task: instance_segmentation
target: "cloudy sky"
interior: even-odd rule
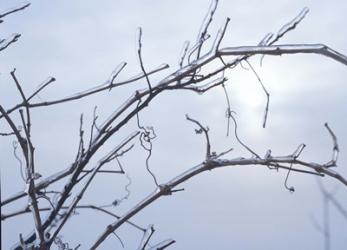
[[[7,17],[1,25],[1,39],[15,32],[23,34],[19,41],[0,54],[0,103],[8,109],[20,100],[9,74],[14,67],[25,92],[30,93],[50,75],[58,79],[34,101],[51,100],[84,90],[106,82],[114,68],[123,60],[129,64],[119,77],[126,79],[141,72],[136,52],[136,30],[140,25],[143,30],[143,57],[147,70],[165,63],[170,65],[169,69],[150,79],[155,82],[175,71],[183,43],[187,40],[194,41],[209,5],[209,0],[121,1],[117,0],[85,1],[34,1],[27,10]],[[270,171],[266,167],[252,166],[239,166],[205,173],[181,185],[186,190],[169,197],[164,197],[141,212],[132,220],[144,227],[154,223],[156,232],[151,242],[155,243],[171,237],[177,241],[170,249],[324,249],[324,239],[312,221],[322,224],[322,199],[315,176],[291,174],[288,181],[297,191],[291,195],[284,187],[285,171]],[[267,129],[261,127],[266,98],[254,75],[241,67],[226,71],[227,89],[239,126],[239,136],[261,156],[270,148],[275,155],[291,154],[301,142],[307,144],[302,159],[323,163],[331,159],[332,140],[323,125],[327,121],[338,137],[341,152],[338,171],[347,177],[347,128],[346,110],[347,104],[346,67],[328,58],[316,55],[286,55],[279,57],[265,57],[261,68],[258,56],[250,60],[272,96]],[[204,156],[204,138],[195,134],[193,125],[185,120],[186,113],[209,126],[213,149],[218,152],[233,147],[230,158],[251,156],[239,146],[233,136],[226,137],[225,100],[222,88],[218,88],[203,95],[181,92],[162,93],[141,115],[142,124],[154,127],[158,136],[153,143],[152,169],[162,183],[202,161]],[[300,1],[282,0],[246,1],[221,0],[210,31],[213,37],[227,16],[231,21],[222,46],[256,45],[268,32],[275,32],[307,6],[311,11],[296,30],[287,34],[279,43],[323,43],[347,55],[346,16],[347,1]],[[75,158],[78,142],[79,115],[83,112],[86,118],[85,125],[90,123],[95,104],[97,105],[100,122],[105,119],[131,95],[135,89],[146,87],[146,82],[141,81],[78,101],[47,108],[33,109],[33,140],[36,147],[36,165],[42,175],[46,176],[67,166]],[[82,211],[69,221],[62,233],[64,240],[72,246],[82,243],[81,249],[88,249],[102,231],[113,219],[93,211]],[[154,189],[153,181],[145,169],[146,153],[138,146],[121,160],[132,180],[131,197],[112,211],[123,214]],[[1,170],[1,197],[8,197],[11,193],[23,190],[24,184],[20,177],[18,162],[13,158],[12,138],[0,138]],[[91,190],[81,203],[103,205],[123,196],[127,179],[123,176],[109,176],[101,175],[96,178]],[[2,245],[6,250],[17,241],[19,233],[27,234],[32,230],[32,216],[28,215],[2,222]],[[332,249],[344,249],[347,244],[347,221],[331,206],[330,217]],[[136,248],[143,234],[124,224],[118,234],[124,241],[126,250]],[[121,132],[107,143],[89,167],[123,138],[136,129],[135,121],[131,121]],[[335,180],[324,178],[322,183],[330,190],[336,190],[336,197],[347,209],[347,189]],[[99,249],[122,249],[116,237],[110,236]],[[1,0],[0,12],[21,3],[13,0]],[[3,213],[22,207],[25,200],[1,209]],[[8,130],[7,125],[1,120],[0,131]]]

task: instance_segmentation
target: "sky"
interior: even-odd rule
[[[14,67],[25,92],[30,93],[50,75],[58,80],[38,96],[34,101],[51,100],[84,90],[106,82],[114,68],[122,61],[129,63],[118,79],[125,79],[142,72],[137,58],[136,32],[138,27],[142,27],[143,57],[147,70],[168,62],[170,68],[150,78],[154,83],[176,70],[181,50],[185,40],[194,41],[210,4],[209,0],[121,1],[117,0],[85,1],[47,1],[37,0],[24,11],[7,17],[1,25],[1,39],[15,32],[22,34],[19,41],[0,53],[0,104],[8,109],[21,100],[10,77],[10,72]],[[277,172],[260,166],[235,166],[204,173],[180,185],[186,190],[160,199],[134,217],[133,221],[144,227],[154,223],[155,231],[151,244],[170,238],[177,242],[168,249],[285,249],[324,249],[324,238],[312,221],[323,224],[323,203],[316,176],[291,173],[287,182],[297,190],[291,194],[284,186],[286,171]],[[346,108],[347,102],[346,67],[324,56],[306,55],[265,56],[262,67],[258,56],[250,60],[271,95],[267,127],[263,130],[262,121],[266,99],[256,78],[250,71],[239,67],[226,71],[226,88],[230,97],[231,109],[236,112],[239,137],[261,156],[270,148],[274,155],[287,155],[292,153],[301,142],[307,145],[302,155],[304,160],[323,163],[331,159],[332,141],[323,124],[327,121],[339,139],[340,153],[337,171],[347,178],[347,120]],[[180,91],[165,92],[152,102],[139,116],[143,124],[154,127],[158,137],[153,141],[153,153],[149,164],[161,184],[204,160],[205,142],[203,136],[195,134],[193,125],[184,119],[187,113],[209,127],[213,150],[219,152],[231,148],[235,148],[227,157],[251,157],[237,142],[233,134],[226,136],[226,101],[221,87],[202,95]],[[282,0],[246,1],[221,0],[210,30],[212,38],[227,17],[232,18],[221,47],[255,45],[269,32],[275,32],[307,6],[311,11],[298,27],[283,38],[277,44],[304,43],[323,43],[342,53],[347,54],[347,38],[344,33],[347,19],[344,11],[347,7],[346,1],[298,1]],[[116,110],[136,89],[146,87],[146,82],[140,81],[121,87],[74,102],[32,110],[33,138],[36,150],[36,165],[41,175],[47,176],[68,166],[76,155],[80,114],[84,113],[86,128],[90,124],[94,108],[96,104],[100,123]],[[130,197],[112,210],[120,216],[154,190],[155,186],[145,167],[146,154],[138,144],[120,160],[132,180]],[[102,231],[114,219],[93,211],[81,211],[71,218],[62,232],[63,240],[73,247],[81,243],[81,249],[88,249]],[[122,175],[99,175],[80,204],[105,205],[124,196],[127,179]],[[20,176],[18,163],[13,156],[12,138],[0,138],[1,197],[6,197],[25,188]],[[19,233],[27,234],[32,230],[33,222],[30,214],[2,222],[2,248],[9,249],[18,239]],[[347,245],[347,220],[331,205],[330,209],[331,249],[344,249]],[[120,133],[106,143],[88,166],[92,167],[101,157],[137,127],[133,119]],[[124,224],[117,233],[122,238],[126,249],[136,249],[142,237],[142,233]],[[336,199],[347,209],[347,188],[335,180],[326,176],[321,181],[328,190],[336,190]],[[111,235],[99,249],[123,249],[118,239]],[[23,2],[2,0],[0,4],[0,12]],[[23,207],[26,199],[3,208],[2,213]],[[8,131],[8,126],[0,119],[0,131]],[[64,182],[54,188],[60,190]],[[12,116],[18,122],[18,113]]]

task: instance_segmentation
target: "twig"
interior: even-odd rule
[[[16,33],[14,34],[10,37],[5,40],[2,40],[1,44],[0,42],[0,53],[3,49],[4,50],[9,46],[14,43],[17,42],[21,35]]]
[[[0,19],[10,14],[12,14],[19,11],[23,10],[29,6],[30,6],[30,3],[27,3],[23,5],[22,6],[11,9],[2,14],[0,14]]]
[[[117,239],[118,239],[124,249],[125,246],[121,238],[114,232],[113,231],[113,235],[115,235]]]
[[[26,101],[28,102],[35,96],[50,84],[54,82],[55,82],[56,79],[54,77],[50,77],[41,84],[40,85],[36,91],[34,91],[34,93],[28,97]]]
[[[186,118],[187,120],[192,122],[196,124],[199,128],[197,131],[197,129],[195,130],[197,134],[204,133],[206,140],[206,160],[210,160],[209,159],[211,156],[211,146],[209,137],[208,132],[209,128],[207,127],[202,126],[201,123],[196,120],[189,117],[187,113],[186,115]]]
[[[0,132],[0,136],[8,136],[15,135],[15,133],[13,132]]]
[[[184,60],[187,54],[187,52],[189,48],[189,43],[190,45],[189,41],[185,41],[183,45],[183,50],[182,48],[181,56],[179,62],[179,67],[182,68],[183,66]]]
[[[220,28],[218,32],[216,37],[215,44],[213,47],[213,48],[216,54],[217,53],[218,53],[219,48],[221,43],[223,39],[228,25],[230,21],[230,18],[228,17],[225,22],[222,28]]]
[[[263,124],[263,128],[267,127],[266,126],[267,119],[269,108],[270,95],[257,72],[255,70],[248,60],[246,59],[245,61],[249,66],[252,72],[253,72],[261,86],[266,96],[267,102],[266,100],[266,105],[264,113]]]
[[[146,247],[148,243],[154,232],[155,232],[154,227],[153,225],[149,225],[144,233],[143,237],[140,243],[138,248],[136,249],[139,250],[145,250]]]
[[[338,159],[339,153],[339,149],[336,135],[334,133],[330,127],[329,127],[328,123],[325,123],[324,125],[327,129],[332,138],[333,142],[333,147],[332,158],[329,162],[325,164],[327,168],[328,167],[335,167]]]
[[[149,250],[162,250],[168,247],[176,242],[176,241],[171,239],[167,239],[167,240],[161,242],[155,245],[148,249]]]
[[[125,62],[123,62],[119,64],[116,68],[111,74],[111,76],[109,82],[109,87],[110,85],[109,91],[111,91],[111,90],[114,85],[114,81],[116,78],[125,67],[128,64]]]
[[[230,125],[231,111],[232,113],[231,108],[229,96],[226,89],[224,84],[222,84],[222,87],[226,98],[227,106],[226,112],[227,124],[227,131],[226,136],[228,137],[229,135]]]
[[[145,76],[148,86],[150,93],[152,92],[152,87],[150,82],[149,77],[145,70],[141,53],[142,49],[142,41],[141,43],[142,35],[142,29],[143,28],[139,27],[138,32],[138,54],[140,65],[142,71]]]
[[[230,111],[230,118],[233,120],[234,124],[234,133],[235,137],[240,144],[253,155],[258,158],[260,158],[260,156],[251,149],[245,144],[241,141],[238,135],[237,128],[237,124],[236,120]]]
[[[202,23],[197,39],[197,43],[198,45],[196,58],[197,60],[200,56],[201,51],[203,44],[206,39],[204,38],[207,36],[207,32],[209,27],[213,20],[214,15],[218,5],[218,0],[211,0],[211,4],[209,9]]]

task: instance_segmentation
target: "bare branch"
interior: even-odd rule
[[[333,59],[347,66],[347,58],[346,56],[335,51],[323,44],[292,44],[288,45],[283,45],[261,46],[251,46],[229,47],[221,49],[218,53],[222,56],[239,55],[249,55],[247,56],[260,54],[267,55],[277,55],[277,56],[285,54],[295,54],[299,53],[306,54],[304,53],[315,54],[319,54]]]

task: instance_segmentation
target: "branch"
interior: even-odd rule
[[[315,163],[309,163],[297,160],[296,157],[290,156],[286,156],[284,157],[267,157],[266,159],[258,158],[245,158],[223,159],[212,159],[205,161],[177,176],[172,179],[165,184],[160,185],[158,188],[126,213],[117,221],[107,226],[106,228],[97,239],[91,248],[92,249],[96,249],[111,233],[117,229],[128,220],[152,203],[161,197],[172,193],[171,190],[178,185],[197,175],[198,175],[205,171],[228,166],[259,165],[267,166],[272,165],[279,167],[284,163],[289,164],[296,164],[313,169],[319,173],[324,173],[333,177],[341,181],[347,186],[347,180],[340,175],[332,174],[331,170],[326,168],[322,165]]]

